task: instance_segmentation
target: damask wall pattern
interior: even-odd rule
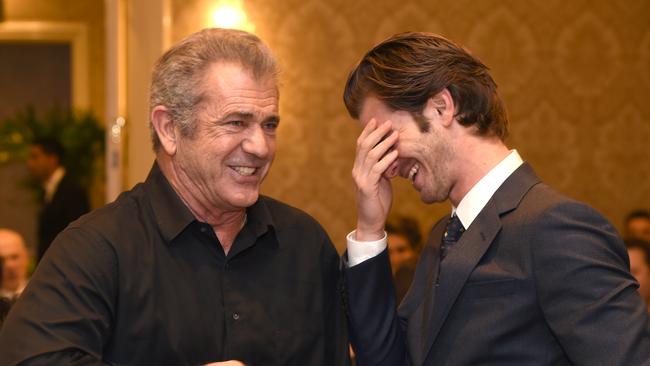
[[[413,30],[439,33],[467,47],[491,68],[509,112],[511,131],[507,144],[517,149],[545,181],[564,193],[593,205],[619,227],[626,212],[635,208],[650,208],[650,17],[650,2],[646,0],[577,0],[571,1],[549,0],[452,0],[430,1],[330,0],[244,0],[245,8],[259,35],[274,51],[281,62],[281,123],[276,161],[263,188],[265,193],[305,210],[317,218],[329,233],[339,250],[344,250],[345,236],[355,225],[355,193],[350,174],[359,127],[347,114],[342,102],[342,88],[349,71],[363,54],[377,42],[394,33]],[[416,216],[425,231],[450,208],[447,204],[423,205],[408,182],[397,178],[394,182],[395,201],[392,213]],[[176,41],[205,25],[198,21],[213,2],[206,0],[173,0],[173,37]]]

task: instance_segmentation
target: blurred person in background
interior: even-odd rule
[[[55,237],[70,223],[89,211],[90,207],[86,191],[67,174],[62,162],[65,155],[64,149],[59,141],[49,138],[37,138],[31,144],[27,165],[30,174],[40,183],[42,190],[40,197],[41,205],[38,215],[37,225],[38,239],[38,246],[35,260],[39,262]]]
[[[18,233],[10,229],[0,228],[0,261],[3,265],[1,286],[0,291],[0,297],[13,299],[19,296],[27,284],[28,280],[29,264],[29,256],[28,251],[22,236]]]
[[[624,238],[634,238],[643,240],[650,243],[650,211],[641,209],[642,210],[635,210],[629,213],[626,217],[624,224]]]
[[[648,305],[648,309],[650,313],[650,242],[638,239],[626,239],[625,241],[630,261],[630,269],[632,274],[637,280],[639,284],[638,291]]]
[[[396,292],[397,303],[399,304],[407,292],[411,284],[414,275],[418,257],[421,239],[422,237],[418,223],[414,218],[401,216],[387,222],[386,227],[388,246],[388,251]]]
[[[0,297],[0,330],[8,313],[13,302],[12,300],[2,297]],[[1,260],[0,263],[0,281],[2,281],[3,275],[2,277],[3,265]]]

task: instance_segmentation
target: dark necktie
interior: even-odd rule
[[[440,255],[441,261],[445,258],[450,248],[458,241],[465,230],[460,220],[457,215],[453,215],[449,220],[446,227],[446,230],[443,236],[441,246],[441,251]]]

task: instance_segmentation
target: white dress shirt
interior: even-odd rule
[[[457,207],[452,207],[452,215],[456,214],[459,218],[464,228],[468,229],[472,223],[504,181],[524,162],[516,150],[512,150],[509,154],[476,183],[462,199]],[[355,240],[355,230],[347,235],[348,263],[349,267],[351,267],[380,254],[387,246],[387,236],[385,233],[383,238],[377,241],[365,242]]]
[[[44,186],[45,196],[45,202],[50,202],[52,199],[55,192],[65,173],[65,169],[62,167],[58,167],[52,174],[49,179],[45,182]]]

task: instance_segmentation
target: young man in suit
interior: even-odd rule
[[[630,274],[625,246],[610,223],[588,205],[566,198],[540,181],[529,164],[503,143],[508,131],[506,113],[488,69],[479,60],[449,40],[433,34],[407,33],[394,36],[369,51],[349,76],[343,97],[351,115],[364,127],[358,139],[353,174],[358,193],[358,218],[356,230],[349,234],[345,276],[351,340],[360,365],[650,365],[650,323],[645,305],[636,290],[638,284]],[[425,204],[449,200],[453,207],[451,215],[440,220],[432,230],[428,244],[423,250],[411,288],[396,312],[384,228],[392,199],[390,179],[397,176],[409,179]]]
[[[43,190],[41,206],[38,216],[38,241],[37,262],[41,259],[55,237],[70,223],[89,211],[89,201],[85,190],[67,174],[63,165],[64,149],[58,141],[48,138],[38,138],[32,142],[27,163],[30,174],[41,183]]]

